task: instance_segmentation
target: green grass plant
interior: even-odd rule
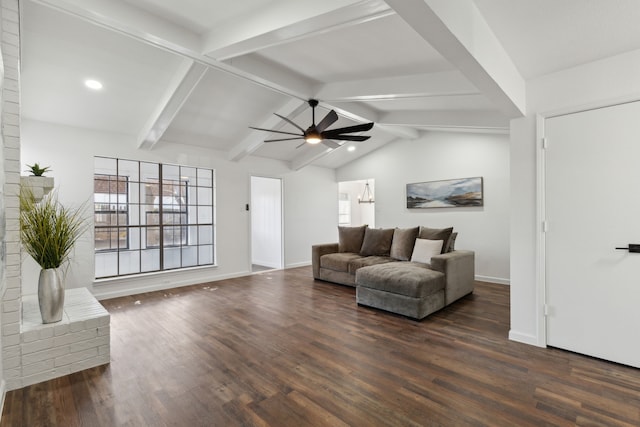
[[[25,251],[44,269],[57,268],[69,261],[74,245],[87,229],[87,223],[83,215],[84,208],[72,209],[64,207],[59,201],[56,193],[52,192],[45,196],[41,201],[37,202],[31,189],[27,187],[21,189],[19,198],[20,202],[20,237]]]

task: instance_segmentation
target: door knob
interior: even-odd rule
[[[630,244],[632,243],[628,244],[628,247],[617,247],[614,249],[619,250],[627,250],[631,253],[640,253],[640,244]]]

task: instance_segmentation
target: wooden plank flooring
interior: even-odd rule
[[[509,287],[479,282],[474,293],[420,322],[355,305],[355,289],[312,280],[310,267],[273,271],[236,279],[103,301],[111,316],[111,364],[7,393],[1,426],[447,426],[539,426],[543,425],[640,426],[640,370],[626,367],[555,349],[542,349],[508,341],[509,319]]]

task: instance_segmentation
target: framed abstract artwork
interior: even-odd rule
[[[483,177],[475,177],[471,178],[465,178],[406,184],[406,192],[407,208],[442,208],[465,207],[474,207],[483,206]]]

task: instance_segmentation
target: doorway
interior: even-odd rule
[[[347,181],[338,183],[338,204],[339,208],[338,217],[340,226],[358,226],[367,224],[371,228],[375,228],[375,179],[369,179],[367,180]]]
[[[545,264],[547,345],[553,346],[640,368],[640,342],[635,328],[640,324],[640,287],[637,282],[640,275],[640,254],[629,248],[630,244],[640,243],[640,199],[637,194],[640,183],[640,170],[637,166],[637,160],[640,156],[640,101],[616,105],[547,118],[544,124],[544,136],[547,142],[544,152]]]
[[[283,262],[282,227],[282,179],[251,176],[251,271],[256,272],[282,268]]]

